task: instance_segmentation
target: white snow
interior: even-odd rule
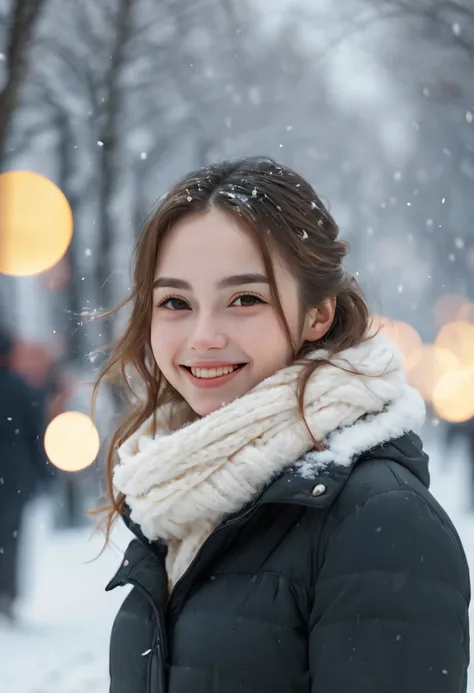
[[[22,548],[25,597],[19,607],[20,617],[18,625],[13,628],[0,620],[0,651],[2,655],[2,690],[20,693],[106,693],[108,689],[108,642],[113,618],[127,592],[125,588],[106,593],[103,589],[118,567],[129,538],[126,528],[115,531],[112,547],[94,562],[102,546],[102,537],[97,534],[91,538],[92,527],[85,529],[58,531],[52,530],[49,506],[42,502],[32,508],[26,521],[28,538]]]
[[[20,693],[108,693],[108,649],[110,630],[114,616],[127,591],[119,587],[111,593],[104,593],[104,587],[118,567],[130,535],[124,527],[117,530],[113,537],[113,546],[98,559],[87,564],[99,553],[102,543],[101,535],[97,535],[90,539],[91,529],[53,531],[48,506],[44,501],[31,510],[27,522],[27,540],[23,548],[24,560],[25,598],[21,605],[22,624],[13,629],[0,623],[0,650],[2,657],[2,690]],[[474,514],[469,509],[469,492],[467,463],[462,449],[459,445],[451,450],[445,461],[441,462],[442,454],[433,455],[431,468],[433,493],[450,514],[460,533],[470,564],[474,570]],[[470,681],[469,693],[474,693],[474,683]]]

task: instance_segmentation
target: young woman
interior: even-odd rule
[[[417,393],[406,386],[401,357],[391,344],[370,332],[368,309],[354,278],[342,266],[348,245],[339,239],[335,222],[309,184],[296,173],[268,159],[248,159],[210,166],[190,174],[166,195],[144,229],[135,252],[131,318],[102,377],[119,375],[134,399],[130,415],[113,437],[108,465],[110,501],[109,524],[120,515],[135,536],[118,571],[106,589],[132,585],[113,626],[110,657],[111,693],[459,693],[465,690],[469,654],[468,611],[470,592],[467,562],[453,524],[429,492],[427,457],[413,429],[423,423],[424,405]]]

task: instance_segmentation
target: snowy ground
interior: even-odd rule
[[[52,516],[48,506],[43,503],[32,509],[28,518],[28,539],[22,553],[29,556],[24,562],[25,597],[20,606],[20,624],[13,629],[0,622],[1,681],[0,692],[13,691],[17,693],[102,693],[108,692],[107,649],[112,619],[125,595],[125,590],[118,589],[107,595],[103,589],[117,568],[128,539],[125,528],[114,536],[116,546],[94,561],[102,546],[101,536],[91,537],[92,529],[71,530],[60,532],[52,531]]]
[[[106,594],[103,588],[118,566],[129,537],[125,529],[116,533],[113,539],[114,546],[96,561],[88,563],[101,549],[101,536],[90,539],[90,530],[75,530],[53,533],[51,515],[46,505],[40,504],[32,510],[28,519],[28,539],[24,547],[24,554],[28,556],[24,566],[25,584],[25,598],[21,605],[22,624],[13,630],[0,623],[1,682],[0,691],[14,691],[18,693],[108,693],[108,641],[112,620],[125,593],[122,588]],[[474,574],[474,514],[468,512],[467,467],[461,448],[453,449],[446,469],[436,459],[432,459],[432,492],[449,512],[459,530]],[[474,681],[470,681],[469,692],[474,693]]]

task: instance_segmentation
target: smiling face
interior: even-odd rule
[[[156,265],[151,328],[151,347],[158,367],[166,379],[181,395],[198,415],[204,416],[248,392],[261,381],[289,363],[294,355],[273,302],[261,254],[251,235],[230,216],[216,209],[187,216],[177,223],[162,244]],[[314,314],[304,321],[303,332],[297,282],[278,259],[274,258],[275,279],[283,310],[293,339],[299,347],[304,338],[318,338],[314,333]]]

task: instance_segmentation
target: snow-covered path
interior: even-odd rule
[[[113,546],[95,561],[102,547],[101,535],[91,537],[92,529],[71,530],[53,533],[47,505],[42,504],[32,510],[28,519],[28,540],[23,552],[29,555],[23,570],[25,577],[25,599],[20,607],[21,624],[14,629],[0,623],[1,680],[0,691],[20,693],[108,693],[108,641],[113,618],[127,591],[118,589],[110,593],[104,593],[104,587],[117,568],[128,540],[127,531],[116,532],[113,538]]]
[[[30,514],[28,521],[28,540],[23,552],[29,556],[24,566],[26,598],[21,607],[23,625],[15,630],[0,624],[1,681],[0,691],[20,693],[108,693],[108,641],[112,620],[126,592],[120,588],[106,595],[103,588],[118,566],[129,537],[125,529],[118,530],[113,537],[113,546],[97,560],[89,563],[100,552],[101,535],[90,538],[91,530],[79,530],[52,532],[48,507],[41,503]],[[454,448],[449,460],[449,466],[443,469],[435,458],[432,462],[432,491],[452,517],[461,535],[474,575],[474,514],[468,512],[467,469],[462,450]],[[469,685],[469,693],[474,693],[474,680]]]

